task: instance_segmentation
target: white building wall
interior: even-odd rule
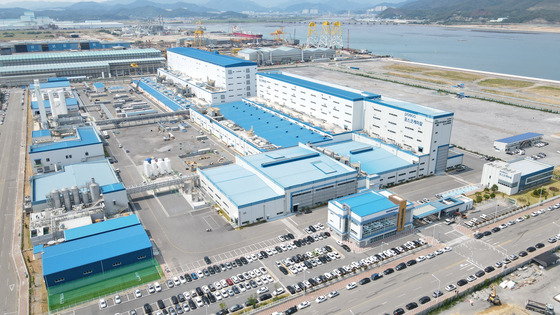
[[[117,213],[117,211],[121,210],[128,207],[128,198],[126,190],[117,191],[103,194],[103,198],[105,203],[105,208],[106,215],[113,215]]]
[[[38,173],[41,168],[43,172],[55,171],[55,165],[57,165],[59,169],[66,165],[74,164],[97,159],[104,158],[103,143],[90,145],[56,150],[31,153],[29,155],[33,168],[34,174]],[[41,159],[41,164],[38,166],[34,160]],[[48,166],[48,170],[44,169]]]
[[[510,171],[506,171],[503,169],[507,163],[497,161],[499,162],[484,163],[481,179],[481,184],[486,187],[491,188],[494,184],[497,185],[499,191],[509,195],[516,194],[519,190],[519,185],[521,177],[521,172]]]

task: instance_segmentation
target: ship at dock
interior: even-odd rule
[[[233,36],[242,38],[253,39],[262,39],[263,35],[264,34],[257,33],[253,33],[249,31],[244,31],[240,28],[236,26],[234,26],[232,30],[232,32]]]

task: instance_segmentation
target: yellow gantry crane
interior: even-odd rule
[[[195,24],[197,24],[197,28],[195,31],[194,47],[199,48],[199,49],[203,47],[204,45],[203,46],[204,31],[201,25],[201,21],[200,20]]]
[[[277,43],[283,43],[284,41],[284,34],[287,34],[283,32],[283,28],[281,26],[279,29],[272,33],[269,34],[273,36],[273,40]]]

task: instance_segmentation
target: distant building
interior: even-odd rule
[[[532,146],[542,140],[543,134],[529,132],[497,140],[494,141],[494,148],[499,151],[510,152]]]
[[[81,40],[37,40],[33,41],[17,41],[0,43],[1,55],[9,55],[17,53],[40,52],[63,51],[68,51],[72,50],[77,51],[82,51],[102,49],[107,49],[130,48],[130,42],[116,41]]]
[[[494,185],[497,185],[499,191],[509,195],[513,194],[548,183],[551,179],[553,174],[554,166],[534,160],[526,158],[524,159],[518,159],[507,162],[497,161],[486,163],[483,168],[481,182],[483,186],[490,188]]]
[[[238,52],[238,57],[247,60],[256,62],[260,65],[266,65],[279,64],[303,61],[311,61],[315,59],[324,58],[331,59],[335,57],[336,52],[334,49],[326,48],[313,48],[303,49],[285,46],[278,47],[250,48],[246,48]]]

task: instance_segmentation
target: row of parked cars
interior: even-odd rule
[[[284,259],[281,261],[275,261],[276,265],[283,274],[286,275],[290,272],[294,275],[305,270],[312,269],[312,268],[341,258],[340,254],[332,249],[330,246],[326,245],[326,246],[312,250],[302,254],[295,254],[294,256]]]

